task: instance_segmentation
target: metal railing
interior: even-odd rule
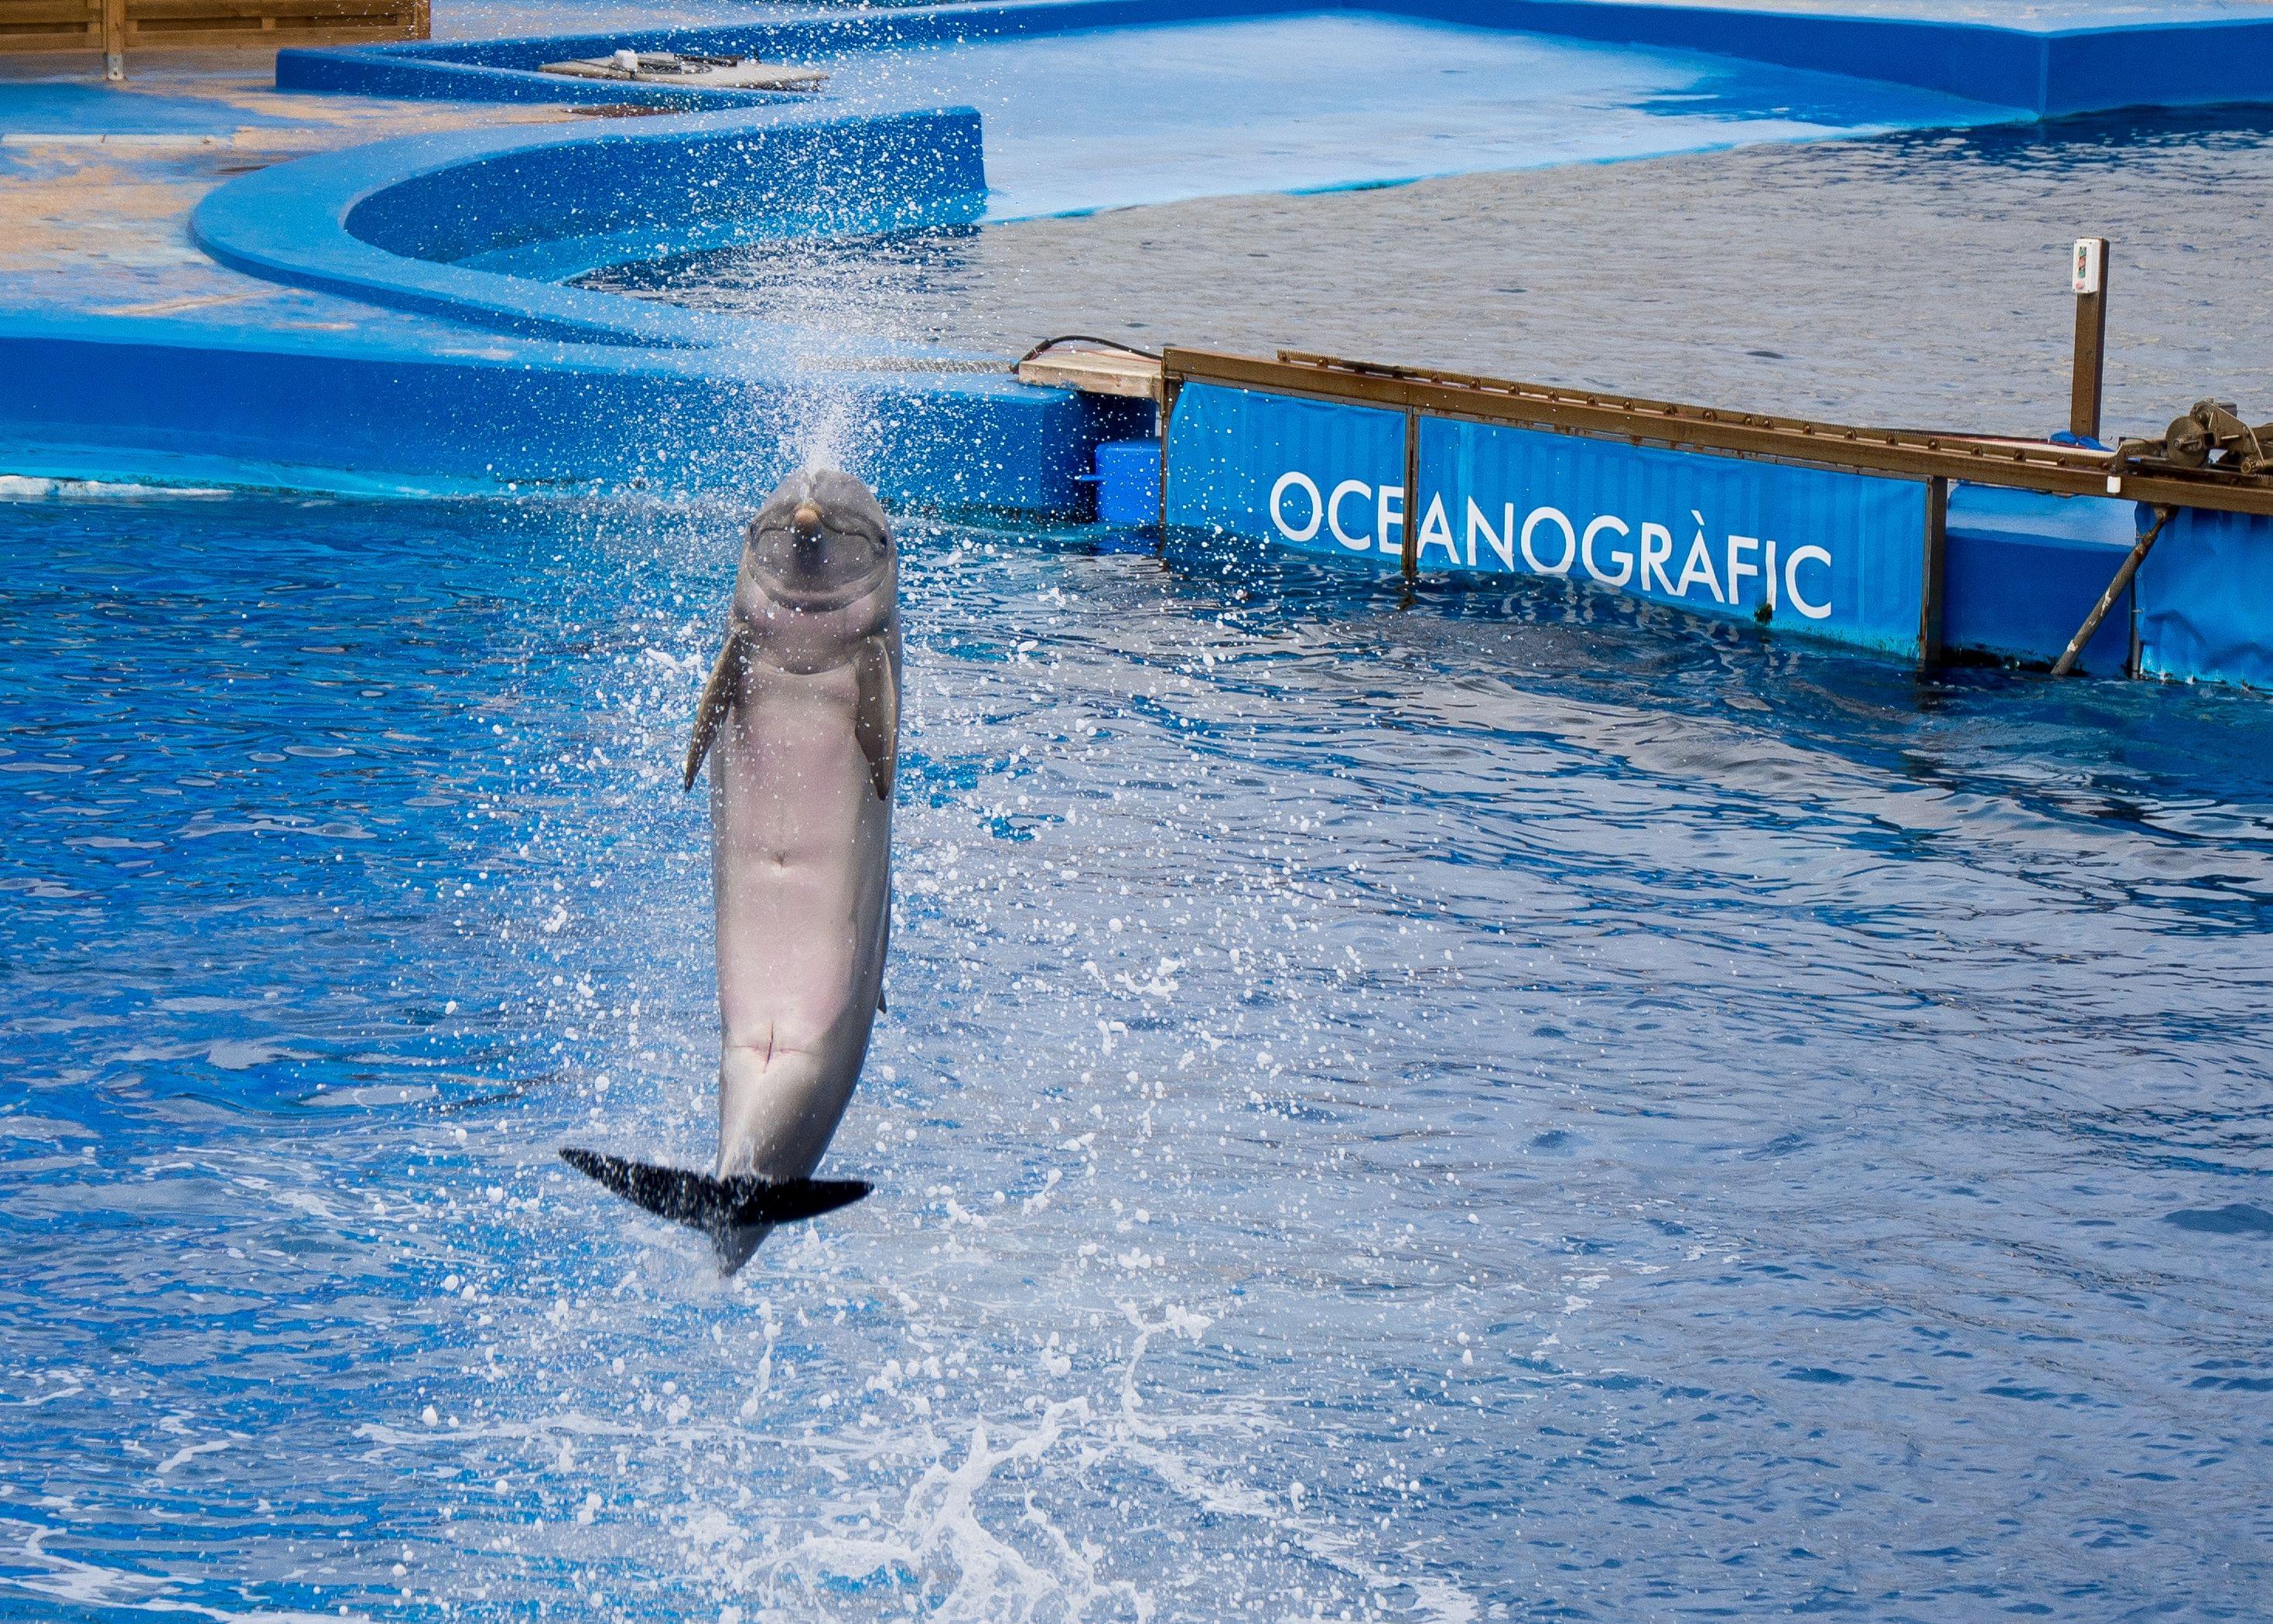
[[[1864,427],[1539,385],[1426,368],[1380,365],[1302,351],[1281,350],[1273,360],[1171,347],[1162,356],[1163,403],[1172,412],[1175,391],[1189,380],[1425,415],[1864,473],[1952,480],[2057,494],[2112,497],[2153,504],[2273,515],[2273,477],[2220,469],[2142,469],[2108,450],[1953,432]]]

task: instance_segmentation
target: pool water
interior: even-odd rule
[[[2266,344],[2247,327],[2248,268],[2273,259],[2273,122],[2262,109],[2224,107],[2171,113],[2134,111],[2016,127],[1912,132],[1428,180],[1411,185],[1293,196],[1223,197],[848,244],[755,244],[594,274],[583,286],[1010,357],[1052,334],[1090,333],[1157,350],[1163,342],[1267,355],[1283,347],[1607,391],[1855,422],[2040,435],[2067,425],[2073,319],[2067,260],[2075,237],[2111,237],[2105,421],[2112,432],[2154,435],[2205,395],[2234,402],[2253,424],[2273,415]]]
[[[863,1205],[774,1239],[729,1283],[694,1240],[614,1202],[553,1160],[569,1142],[700,1162],[709,1152],[713,1045],[704,817],[673,771],[732,565],[731,508],[610,502],[375,506],[243,498],[13,503],[0,643],[0,942],[10,1064],[0,1081],[0,1616],[790,1620],[1661,1619],[1803,1612],[1866,1619],[2262,1617],[2272,1591],[2273,1383],[2273,788],[2264,699],[2240,692],[1907,670],[1541,580],[1423,590],[1248,553],[912,524],[905,535],[909,680],[889,1012],[828,1169],[878,1183]]]

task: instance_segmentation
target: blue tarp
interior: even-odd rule
[[[2221,680],[2273,689],[2273,517],[2182,509],[2168,525],[2136,577],[2142,673]]]

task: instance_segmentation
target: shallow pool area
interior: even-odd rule
[[[1908,670],[1542,581],[1421,589],[1257,552],[917,523],[904,531],[909,658],[889,1012],[828,1169],[877,1181],[867,1202],[768,1246],[739,1278],[559,1168],[561,1144],[707,1157],[714,1052],[704,818],[673,774],[732,561],[733,503],[375,503],[76,492],[7,504],[0,942],[11,1064],[0,1085],[11,1278],[0,1290],[0,1614],[617,1619],[1654,1619],[1795,1611],[1878,1619],[2252,1617],[2268,1592],[2270,1188],[2273,798],[2261,698],[2226,690]]]
[[[986,125],[990,220],[1016,220],[1218,196],[1377,185],[1448,174],[1518,169],[1892,129],[1965,126],[2019,119],[2017,110],[1914,87],[1704,55],[1361,12],[1321,11],[877,49],[818,59],[830,70],[829,102],[853,110],[969,105]]]
[[[592,273],[579,284],[725,312],[1012,357],[1045,335],[1080,331],[1153,349],[1167,342],[1266,356],[1283,347],[1558,385],[1849,421],[2039,436],[2067,422],[2071,316],[2061,280],[2067,242],[2087,229],[2113,239],[2105,415],[2113,433],[2150,435],[2205,394],[2256,410],[2265,399],[2262,347],[2233,341],[2224,312],[2232,267],[2273,252],[2273,126],[2258,109],[2223,108],[2176,113],[2137,110],[2030,126],[1892,132],[1301,196],[1248,196],[863,239],[758,244]]]

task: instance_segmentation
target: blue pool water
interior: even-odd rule
[[[732,560],[729,510],[610,505],[366,506],[245,498],[7,505],[0,653],[0,957],[9,1064],[0,1079],[0,1616],[1102,1620],[2259,1617],[2269,1605],[2273,1366],[2273,788],[2264,699],[2232,692],[1909,672],[1542,583],[1426,592],[1274,560],[916,526],[908,533],[909,705],[889,1014],[829,1167],[881,1188],[719,1283],[695,1244],[558,1170],[562,1143],[705,1156],[712,1041],[703,820],[671,773]]]

